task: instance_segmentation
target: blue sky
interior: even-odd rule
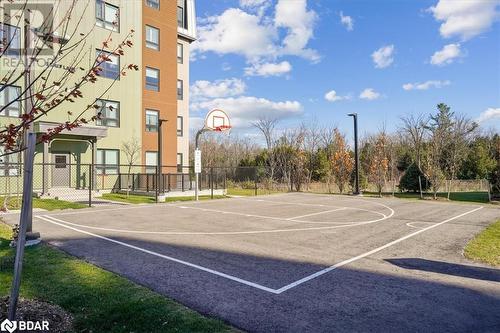
[[[500,0],[494,0],[376,0],[333,1],[329,0],[220,0],[216,1],[198,0],[196,4],[199,40],[193,44],[191,68],[191,102],[192,128],[199,126],[201,117],[212,107],[221,107],[229,113],[238,133],[251,133],[250,122],[260,117],[276,117],[281,119],[280,128],[292,127],[315,120],[321,125],[335,124],[347,133],[351,133],[351,121],[345,114],[352,112],[359,113],[361,132],[375,131],[385,125],[390,132],[399,126],[399,118],[404,115],[434,112],[436,104],[443,102],[451,106],[453,111],[481,121],[482,127],[500,131]]]

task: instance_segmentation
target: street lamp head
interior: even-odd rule
[[[356,117],[357,115],[357,113],[352,113],[348,114],[348,116]]]

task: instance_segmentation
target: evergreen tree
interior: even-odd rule
[[[415,163],[412,163],[405,172],[402,177],[400,181],[399,186],[400,191],[417,192],[420,190],[419,183],[419,175],[421,180],[422,186],[422,190],[425,191],[430,187],[430,183],[428,180]]]

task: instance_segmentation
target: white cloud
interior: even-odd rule
[[[381,94],[377,92],[372,88],[366,88],[360,93],[359,98],[369,100],[375,100],[381,97]]]
[[[219,54],[235,53],[244,56],[250,60],[274,55],[277,51],[274,41],[277,37],[276,31],[272,25],[262,23],[260,17],[248,13],[240,9],[230,8],[225,11],[219,16],[213,16],[200,21],[198,28],[198,40],[193,45],[193,52],[196,54],[210,51]]]
[[[394,51],[394,45],[386,45],[388,46],[384,46],[377,50],[372,53],[372,58],[375,64],[376,69],[377,68],[385,68],[389,66],[393,63],[394,59],[393,55]]]
[[[347,15],[345,16],[344,17],[342,10],[340,13],[340,20],[341,24],[345,26],[348,31],[353,31],[354,21],[352,17]]]
[[[239,97],[219,98],[208,101],[196,102],[191,104],[191,110],[196,111],[209,110],[215,108],[220,108],[227,112],[231,120],[231,125],[238,127],[247,127],[251,126],[251,122],[262,117],[271,116],[280,119],[296,116],[302,114],[302,105],[297,101],[287,101],[279,102],[271,101],[267,99],[249,96],[241,96]]]
[[[316,62],[320,61],[320,56],[316,50],[306,47],[312,38],[317,16],[313,10],[307,10],[307,0],[297,0],[291,1],[279,0],[275,6],[274,17],[269,14],[264,15],[264,11],[260,10],[256,13],[250,9],[269,5],[270,1],[246,0],[241,0],[240,5],[244,8],[249,10],[248,12],[239,8],[229,8],[221,14],[198,20],[198,40],[193,43],[193,59],[197,59],[196,55],[207,52],[213,52],[221,55],[228,54],[238,54],[244,56],[249,64],[265,62],[275,62],[278,57],[294,55]]]
[[[269,7],[269,6],[273,3],[267,0],[241,0],[239,1],[240,7],[241,7],[253,12],[257,13],[258,16],[261,17],[263,16],[265,12]]]
[[[447,38],[458,36],[464,40],[470,39],[489,29],[492,25],[494,21],[498,19],[499,13],[495,10],[500,3],[500,0],[439,0],[436,6],[429,8],[436,20],[443,22],[440,27],[440,33],[442,37]]]
[[[280,54],[301,56],[314,62],[318,62],[320,57],[316,50],[306,48],[309,41],[313,36],[314,26],[317,20],[317,14],[312,10],[307,10],[307,0],[296,0],[292,1],[284,0],[278,0],[275,10],[276,10],[274,22],[276,27],[287,29],[287,34],[282,42],[282,49],[280,50]]]
[[[254,64],[250,66],[245,68],[245,75],[252,76],[262,76],[266,77],[271,76],[280,76],[284,74],[289,73],[292,69],[291,65],[288,61],[284,61],[280,63],[270,63]]]
[[[434,65],[442,66],[450,64],[454,62],[455,58],[462,56],[462,52],[460,48],[460,44],[457,43],[453,44],[448,44],[444,46],[442,50],[436,52],[431,56],[430,63]]]
[[[478,123],[481,123],[490,120],[496,119],[500,119],[500,108],[488,108],[488,109],[481,113],[477,120]]]
[[[333,102],[350,99],[350,96],[339,96],[335,90],[330,90],[332,91],[327,92],[324,97],[327,101]]]
[[[437,80],[431,80],[421,83],[407,83],[403,85],[403,89],[408,91],[411,90],[427,90],[430,88],[442,88],[442,87],[450,85],[452,83],[448,80],[443,81]]]
[[[196,131],[200,129],[204,126],[205,120],[205,119],[206,118],[193,116],[189,118],[189,122],[190,130],[196,130]]]
[[[241,7],[250,7],[250,8],[254,7],[258,7],[263,5],[266,4],[267,0],[240,0],[239,2]]]
[[[203,80],[196,81],[191,85],[190,89],[190,93],[193,100],[200,100],[205,99],[227,97],[240,95],[244,93],[246,89],[246,84],[242,80],[235,78],[230,79],[218,80],[212,82]]]

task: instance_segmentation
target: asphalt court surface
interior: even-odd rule
[[[500,326],[500,315],[490,307],[500,307],[500,270],[468,262],[461,254],[463,247],[472,236],[500,215],[500,209],[478,205],[291,193],[287,194],[168,204],[97,208],[80,210],[36,213],[34,227],[45,240],[76,256],[81,257],[177,300],[203,313],[218,317],[243,330],[260,332],[347,331],[385,331],[389,330],[430,331],[496,331]],[[16,216],[11,215],[6,219],[15,222]]]

